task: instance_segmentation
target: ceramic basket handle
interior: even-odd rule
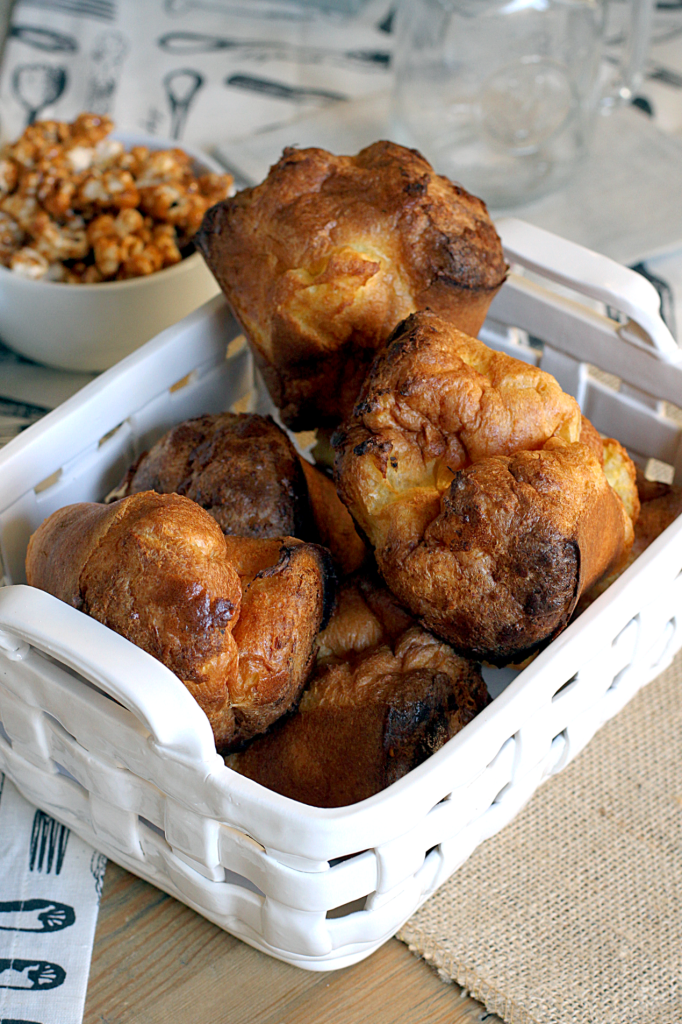
[[[212,731],[207,717],[176,675],[153,657],[102,624],[43,591],[24,585],[0,587],[0,645],[11,652],[15,638],[40,650],[77,672],[121,704],[137,718],[151,734],[157,745],[180,758],[208,762],[217,757]]]
[[[624,313],[646,332],[656,350],[665,360],[677,362],[682,360],[682,351],[661,318],[659,296],[652,284],[640,274],[609,258],[519,219],[503,217],[496,224],[507,259],[520,264],[530,270],[613,307]]]

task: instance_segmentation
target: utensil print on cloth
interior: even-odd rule
[[[31,25],[22,25],[14,24],[9,27],[8,35],[36,49],[48,52],[77,52],[79,48],[78,40],[74,37],[60,32]]]
[[[28,64],[15,67],[11,81],[14,94],[27,111],[27,126],[33,124],[43,110],[57,100],[65,90],[67,82],[67,71],[64,67],[45,64]]]
[[[251,2],[235,3],[230,0],[164,0],[164,7],[167,13],[174,16],[181,16],[195,9],[212,11],[235,16],[242,16],[254,19],[275,19],[293,21],[309,20],[315,13],[301,7],[293,0],[286,4],[279,0],[267,6],[261,3],[257,7]]]
[[[304,102],[310,99],[318,99],[330,102],[345,100],[349,97],[339,93],[323,89],[293,86],[273,80],[242,74],[234,74],[223,80],[226,86],[258,93],[272,97],[298,102]]]
[[[22,0],[22,4],[78,16],[96,18],[104,20],[114,20],[116,16],[116,7],[115,0]]]
[[[198,91],[204,83],[204,78],[200,73],[191,69],[178,69],[168,73],[163,79],[163,83],[171,112],[171,137],[175,139],[181,138],[187,118],[190,107]]]
[[[47,413],[49,409],[4,399],[0,395],[0,447],[12,440],[17,434]],[[0,738],[5,738],[4,730],[0,721]],[[2,791],[2,777],[0,777],[0,795]],[[3,362],[2,354],[0,350],[0,367]]]
[[[672,69],[659,65],[648,66],[645,70],[645,77],[650,80],[658,81],[673,88],[682,88],[682,75],[678,72]]]
[[[393,31],[393,27],[396,14],[396,7],[391,7],[378,23],[376,27],[381,31],[389,34]]]
[[[242,58],[259,61],[278,60],[314,64],[334,64],[379,71],[386,70],[390,63],[390,52],[381,50],[362,50],[340,51],[320,47],[302,46],[271,40],[242,40],[186,31],[164,33],[158,40],[158,46],[166,52],[178,55],[186,55],[227,50],[238,52]]]
[[[46,874],[50,874],[54,865],[56,875],[61,872],[70,833],[69,829],[41,810],[37,810],[34,816],[30,846],[29,870],[42,872],[44,868]]]
[[[90,866],[90,870],[95,882],[95,887],[98,897],[101,897],[107,862],[106,856],[96,851],[92,855]]]
[[[121,32],[110,30],[102,33],[97,38],[90,56],[92,69],[89,75],[87,90],[86,109],[98,114],[107,114],[111,109],[113,100],[120,78],[121,70],[129,49],[127,39]]]
[[[31,899],[22,901],[10,901],[0,902],[0,931],[12,931],[41,933],[59,931],[71,926],[75,921],[75,913],[72,907],[59,902],[41,899]]]
[[[41,960],[5,959],[0,959],[0,989],[29,990],[44,990],[58,987],[63,984],[67,974],[62,967],[56,964]]]

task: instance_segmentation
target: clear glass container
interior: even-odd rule
[[[396,19],[395,82],[392,104],[392,127],[395,140],[418,148],[442,172],[499,209],[524,202],[562,186],[588,150],[598,109],[628,98],[646,52],[651,0],[610,0],[625,13],[619,68],[603,62],[608,10],[608,0],[403,0]]]

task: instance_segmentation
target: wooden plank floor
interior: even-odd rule
[[[405,945],[393,939],[360,964],[330,973],[310,973],[269,958],[221,930],[180,903],[110,862],[107,869],[95,941],[83,1024],[313,1024],[481,1024],[502,1024],[478,1003],[464,995],[456,985],[444,983],[428,965],[411,954]]]

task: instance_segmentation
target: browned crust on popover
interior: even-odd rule
[[[266,540],[226,537],[227,556],[239,575],[242,586],[241,608],[233,633],[238,652],[238,670],[230,687],[230,696],[236,724],[231,746],[235,747],[266,729],[295,703],[313,668],[319,630],[327,624],[335,597],[335,578],[329,554],[323,547],[288,538]]]
[[[627,557],[610,573],[597,582],[593,587],[583,594],[576,608],[576,615],[580,614],[610,587],[615,581],[682,513],[682,487],[647,479],[638,468],[636,481],[638,494],[641,505],[634,532],[634,541]]]
[[[266,728],[295,702],[313,664],[317,634],[327,618],[334,585],[328,554],[321,548],[292,539],[264,540],[225,538],[214,519],[186,496],[141,492],[109,505],[82,503],[58,510],[39,527],[29,542],[26,564],[28,584],[43,589],[103,623],[158,659],[179,677],[207,715],[219,750],[228,750]]]
[[[118,497],[149,490],[186,495],[200,505],[216,520],[225,534],[266,538],[289,536],[311,539],[313,523],[308,501],[307,485],[299,457],[287,435],[270,417],[257,414],[224,412],[185,420],[171,429],[132,467]]]
[[[397,330],[372,367],[351,419],[336,435],[338,491],[374,549],[378,566],[392,592],[430,629],[470,657],[499,664],[522,659],[564,627],[581,593],[625,557],[634,537],[632,519],[605,473],[604,451],[609,451],[610,473],[628,501],[634,488],[634,470],[624,450],[613,442],[599,452],[593,427],[584,424],[578,405],[550,375],[468,337],[430,311],[413,314]]]
[[[301,463],[307,484],[311,510],[319,542],[329,550],[340,575],[348,575],[357,571],[370,555],[369,550],[356,531],[354,522],[346,507],[339,498],[333,480],[315,466],[301,458]]]
[[[122,481],[107,498],[107,502],[147,490],[185,495],[203,507],[216,521],[226,535],[262,539],[291,536],[328,547],[338,571],[345,575],[357,570],[369,553],[356,531],[352,518],[338,496],[333,481],[320,470],[299,455],[286,433],[270,417],[257,414],[225,412],[205,415],[181,422],[161,437],[149,452],[144,452],[127,471]]]
[[[340,590],[337,606],[326,630],[321,634],[317,665],[296,712],[278,721],[266,735],[257,738],[246,750],[225,759],[229,766],[277,792],[308,804],[325,807],[349,805],[377,793],[412,770],[449,740],[490,701],[479,667],[455,654],[453,649],[416,624],[386,589],[365,578],[350,580]]]
[[[261,372],[286,425],[296,430],[336,424],[350,412],[372,358],[401,318],[428,305],[468,332],[476,335],[507,272],[501,244],[484,203],[437,173],[419,152],[382,140],[351,156],[337,156],[319,148],[286,149],[263,183],[214,206],[207,214],[195,241],[217,279],[253,347]]]

